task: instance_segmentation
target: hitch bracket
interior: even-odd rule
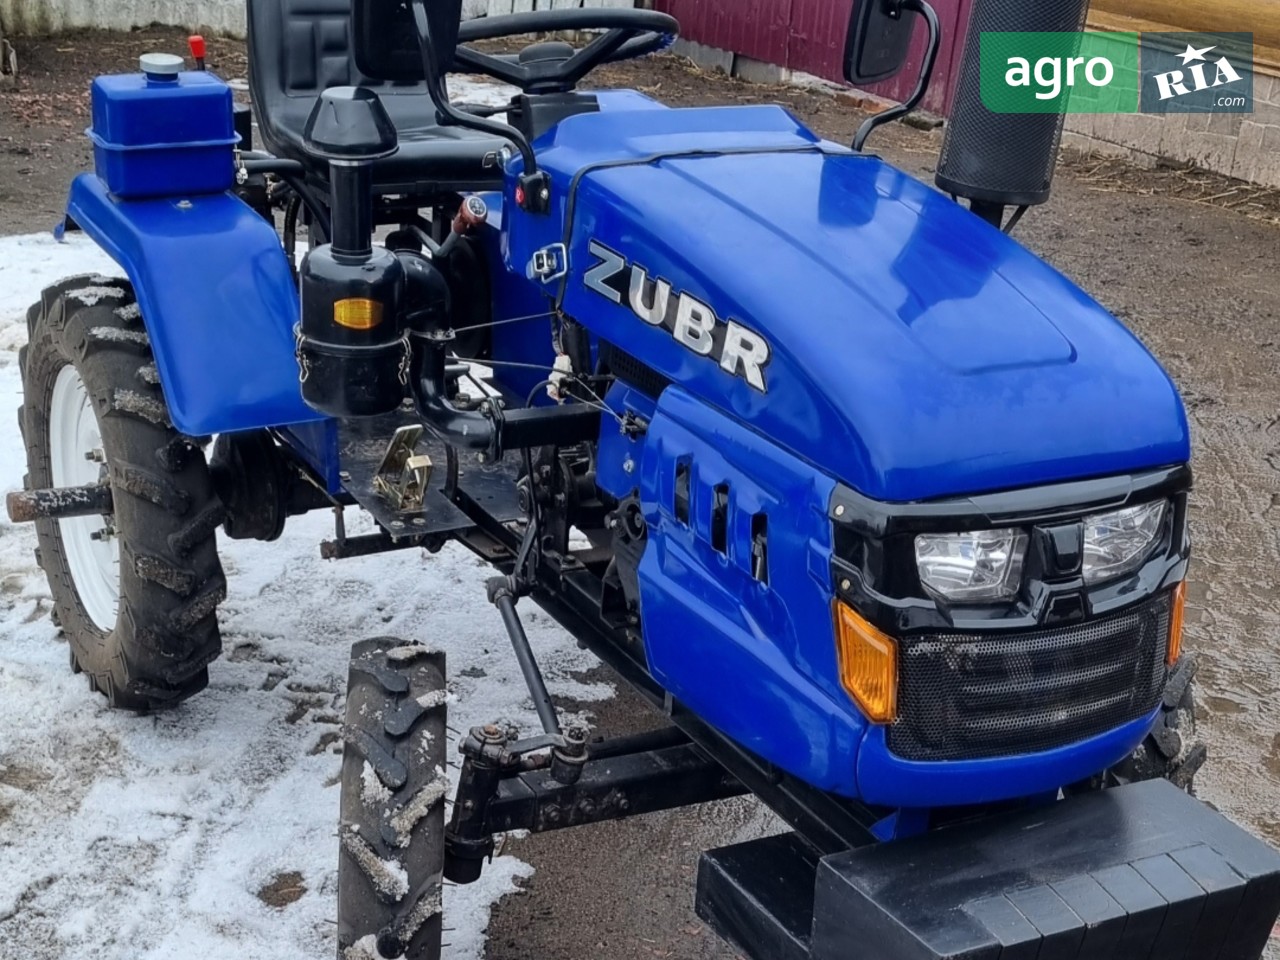
[[[421,425],[405,425],[396,430],[376,471],[373,480],[374,489],[401,511],[421,509],[430,484],[434,463],[429,455],[416,453],[415,449],[424,431]]]

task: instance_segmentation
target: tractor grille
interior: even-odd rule
[[[620,380],[652,398],[658,398],[671,383],[666,377],[616,346],[606,341],[600,341],[600,358],[610,371]]]
[[[922,761],[960,760],[1046,751],[1097,735],[1143,717],[1156,708],[1165,684],[1171,596],[1168,591],[1127,611],[1078,626],[1006,635],[934,635],[900,641],[899,721],[888,729],[888,749],[903,759]]]

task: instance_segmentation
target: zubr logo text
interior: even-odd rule
[[[1153,75],[1161,101],[1231,84],[1241,83],[1243,78],[1226,55],[1210,60],[1207,55],[1217,49],[1217,45],[1198,49],[1188,43],[1185,53],[1179,54],[1184,68]]]

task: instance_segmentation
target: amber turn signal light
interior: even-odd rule
[[[875,628],[845,603],[837,601],[835,614],[841,684],[868,719],[876,724],[887,724],[896,720],[897,700],[897,643],[893,638]]]
[[[383,320],[383,306],[380,302],[363,298],[349,298],[334,302],[334,320],[336,324],[349,329],[365,331],[379,326]]]
[[[1181,653],[1186,594],[1186,582],[1182,581],[1175,589],[1173,595],[1167,653],[1167,663],[1170,667],[1177,662]]]

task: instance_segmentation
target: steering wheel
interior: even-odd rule
[[[570,92],[590,72],[603,64],[636,58],[665,49],[679,34],[679,22],[669,15],[650,10],[597,8],[553,10],[481,18],[465,21],[460,27],[453,69],[464,69],[484,74],[517,87],[528,94]],[[463,45],[470,42],[536,33],[601,29],[605,32],[581,49],[559,41],[537,42],[517,55],[491,55]]]

